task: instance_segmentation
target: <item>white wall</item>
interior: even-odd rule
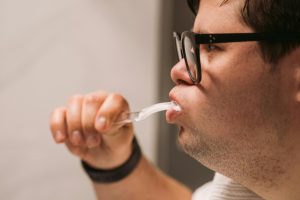
[[[79,161],[69,153],[63,145],[56,145],[53,141],[48,126],[49,113],[56,107],[65,104],[69,96],[79,93],[86,93],[96,90],[103,89],[124,94],[130,103],[133,111],[157,102],[158,49],[160,0],[26,0],[0,0],[0,6],[0,157],[0,199],[15,200],[50,199],[62,200],[71,199],[75,200],[94,199],[94,195],[88,179],[80,168]],[[137,134],[144,152],[151,160],[155,162],[156,129],[155,118],[151,117],[137,125]]]

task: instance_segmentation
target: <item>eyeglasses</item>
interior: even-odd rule
[[[200,50],[199,45],[202,44],[227,43],[236,42],[257,41],[276,42],[300,41],[300,33],[239,33],[217,34],[197,34],[189,31],[185,31],[180,35],[174,31],[173,35],[175,39],[176,43],[176,47],[179,60],[184,59],[188,73],[190,78],[194,84],[199,84],[201,80],[201,71]]]

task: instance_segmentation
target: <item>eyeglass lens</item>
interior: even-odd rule
[[[178,58],[180,61],[183,57],[180,44],[180,39],[177,33],[176,32],[175,38],[176,38],[175,42],[176,40],[176,47]]]
[[[185,60],[187,67],[188,73],[189,71],[190,78],[194,81],[198,80],[197,65],[196,57],[195,53],[196,53],[192,42],[190,38],[188,37],[184,37],[183,40],[183,48],[185,56]]]

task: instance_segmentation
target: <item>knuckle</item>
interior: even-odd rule
[[[56,120],[54,120],[50,122],[50,128],[52,132],[57,131],[55,130],[59,129],[60,125],[60,122]]]
[[[88,94],[90,95],[86,95],[85,100],[84,98],[85,103],[91,103],[98,102],[100,99],[100,97],[95,94]]]
[[[95,132],[94,124],[90,123],[86,123],[88,124],[83,124],[82,126],[83,132],[85,135],[90,134]]]
[[[71,103],[82,100],[83,96],[84,95],[78,94],[74,94],[76,95],[73,95],[69,98],[68,103]]]
[[[111,96],[112,100],[116,102],[120,105],[123,106],[127,106],[128,104],[128,103],[124,97],[120,94],[116,93],[112,93]]]
[[[112,93],[110,94],[111,98],[112,98],[116,100],[119,100],[123,98],[123,96],[121,94],[117,93]]]
[[[104,100],[107,96],[107,92],[101,91],[97,91],[99,92],[94,92],[86,95],[84,99],[84,102],[88,104],[94,103],[92,104],[98,103]]]
[[[59,107],[55,109],[52,113],[50,119],[50,124],[51,130],[59,128],[62,124],[64,119],[64,115],[65,109],[64,107]]]
[[[78,156],[80,153],[80,149],[77,147],[71,146],[73,147],[69,147],[70,152],[73,154]]]
[[[90,94],[86,96],[84,100],[85,100],[86,103],[92,103],[98,100],[99,98],[94,94]]]
[[[58,107],[53,110],[52,115],[53,117],[56,116],[54,117],[62,115],[65,111],[66,108],[61,106],[62,107]]]

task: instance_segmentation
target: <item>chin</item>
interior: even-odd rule
[[[194,154],[189,150],[193,149],[196,149],[197,147],[197,145],[195,144],[193,144],[193,137],[189,136],[191,135],[185,128],[181,127],[179,127],[178,138],[178,142],[177,142],[181,149],[187,154],[193,157],[191,154]]]
[[[211,144],[207,143],[208,138],[202,136],[200,132],[192,131],[190,129],[183,127],[179,127],[178,140],[178,144],[183,151],[191,157],[198,161],[199,162],[205,165],[207,165],[207,160],[213,159],[211,155],[214,155],[212,151]]]
[[[185,142],[187,138],[186,138],[188,133],[186,132],[184,128],[180,126],[179,128],[178,137],[178,143],[179,143],[181,147],[183,147]]]

